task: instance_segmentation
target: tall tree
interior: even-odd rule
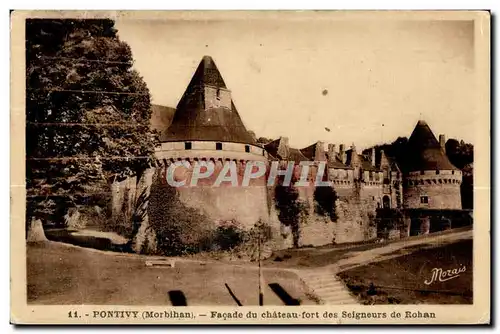
[[[473,209],[473,172],[474,148],[472,144],[466,143],[462,140],[460,142],[456,139],[450,138],[446,143],[445,147],[446,149],[446,153],[451,162],[458,168],[462,170],[463,178],[461,185],[461,191],[462,209]]]
[[[473,164],[473,145],[469,143],[465,143],[462,139],[460,142],[456,139],[450,138],[446,143],[445,147],[447,156],[450,160],[457,168],[462,169],[469,164]]]
[[[109,19],[31,19],[26,21],[26,152],[27,216],[48,219],[55,214],[58,218],[66,206],[87,202],[93,195],[104,192],[105,186],[116,177],[123,177],[138,173],[148,165],[153,155],[156,135],[150,128],[151,105],[149,92],[142,78],[132,67],[133,61],[130,47],[119,39],[113,21]]]

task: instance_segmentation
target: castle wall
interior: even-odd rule
[[[250,228],[260,220],[269,221],[267,185],[265,175],[259,178],[250,180],[249,186],[241,186],[248,161],[267,161],[260,151],[259,153],[236,151],[246,146],[242,144],[223,143],[223,151],[200,149],[209,144],[215,144],[210,142],[193,142],[193,150],[183,150],[161,151],[157,152],[157,156],[163,164],[161,168],[165,179],[167,168],[177,159],[183,159],[189,167],[179,166],[175,168],[174,179],[177,182],[185,181],[185,185],[177,188],[181,201],[187,206],[198,209],[215,222],[233,220],[239,223],[244,227]],[[214,171],[208,178],[201,178],[191,187],[191,182],[193,174],[195,159],[207,159],[207,163],[213,163]],[[227,181],[222,182],[219,186],[214,186],[218,177],[222,175],[229,175],[233,170],[224,170],[224,166],[230,158],[237,175],[237,185]],[[163,143],[174,147],[180,143]],[[256,150],[258,147],[251,146]]]
[[[318,170],[317,166],[310,166],[308,177],[309,186],[305,187],[297,187],[299,194],[299,200],[307,202],[308,208],[308,214],[307,221],[300,225],[299,233],[300,235],[299,242],[299,246],[319,246],[333,243],[335,235],[335,223],[331,222],[329,218],[319,215],[315,212],[315,206],[314,195],[316,188],[315,183]],[[300,177],[300,169],[296,168],[295,177]]]
[[[342,199],[347,198],[353,197],[355,193],[355,189],[354,184],[334,184],[334,188],[338,198]]]
[[[360,199],[362,200],[364,208],[368,210],[374,210],[382,206],[383,188],[382,183],[369,185],[362,184],[360,191]]]
[[[335,228],[335,237],[334,241],[338,244],[343,243],[356,242],[373,239],[376,237],[376,227],[374,227],[374,215],[369,208],[373,206],[368,199],[361,200],[361,199],[354,197],[349,198],[339,199],[336,204],[336,210],[338,218],[334,224]]]
[[[406,178],[403,193],[405,208],[418,208],[441,209],[461,209],[460,185],[462,179],[462,175],[460,171],[445,171],[439,171],[439,175],[434,171],[425,171],[424,174],[417,172],[411,173]],[[422,196],[427,196],[427,203],[422,200]]]
[[[256,180],[252,180],[249,187],[240,187],[247,161],[260,161],[268,163],[264,150],[257,146],[233,143],[223,143],[223,150],[214,150],[215,142],[192,142],[192,150],[185,150],[184,142],[162,143],[162,148],[156,152],[160,165],[155,168],[162,171],[163,175],[170,164],[180,160],[187,162],[187,166],[176,167],[174,177],[176,181],[186,180],[186,186],[177,188],[180,200],[187,206],[197,209],[215,223],[232,220],[236,221],[244,228],[250,228],[261,219],[270,224],[275,232],[275,249],[293,247],[293,238],[290,228],[282,225],[279,221],[273,198],[274,194],[273,189],[267,186],[266,175]],[[396,188],[383,182],[379,175],[360,181],[351,179],[352,170],[348,170],[329,175],[338,198],[336,204],[337,222],[332,222],[329,218],[315,214],[314,186],[317,170],[316,166],[310,166],[309,186],[297,187],[300,200],[308,203],[309,210],[307,221],[300,226],[299,246],[319,246],[327,244],[356,242],[370,240],[377,237],[376,210],[382,207],[384,195],[391,195],[391,208],[396,208]],[[438,174],[434,171],[426,171],[423,175],[419,172],[410,174],[401,197],[406,208],[451,209],[460,208],[460,172],[442,171]],[[122,213],[125,203],[130,206],[150,180],[145,182],[142,176],[138,183],[135,177],[112,184],[113,194],[112,204],[114,213]],[[195,161],[205,160],[214,163],[215,170],[211,177],[200,180],[196,187],[189,186]],[[428,233],[432,228],[427,220],[417,226],[405,220],[405,226],[387,232],[387,238],[407,237],[413,229],[412,234]],[[234,186],[229,182],[224,182],[218,187],[211,187],[228,159],[236,165],[238,186]],[[420,196],[428,195],[429,201],[426,206],[421,205]],[[300,177],[300,170],[296,165],[295,178]],[[148,238],[142,237],[143,241]],[[142,231],[146,230],[141,226]]]
[[[335,239],[336,226],[335,223],[330,221],[330,219],[313,214],[314,215],[310,216],[306,224],[302,225],[300,231],[300,246],[319,246],[328,244],[332,244]]]

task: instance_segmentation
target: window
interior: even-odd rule
[[[454,175],[454,170],[452,170],[452,175]]]
[[[421,175],[424,175],[425,173],[422,169],[420,172]]]
[[[436,170],[436,175],[439,175],[440,171],[438,170]]]
[[[220,88],[217,88],[216,93],[216,98],[219,102],[220,100]]]
[[[192,148],[192,143],[190,142],[185,142],[185,150],[191,150]]]
[[[250,146],[249,145],[245,145],[245,152],[250,153]]]
[[[421,204],[428,204],[428,196],[421,196],[420,198]]]
[[[216,150],[222,150],[222,143],[216,143]]]

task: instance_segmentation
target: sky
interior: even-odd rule
[[[213,58],[232,94],[234,102],[246,127],[257,135],[272,138],[287,136],[291,145],[299,148],[307,146],[319,140],[329,143],[352,145],[363,148],[380,143],[391,142],[399,136],[409,136],[419,118],[427,121],[436,136],[440,134],[474,143],[476,134],[472,126],[477,119],[476,94],[476,75],[474,63],[474,21],[459,21],[327,19],[306,20],[296,16],[280,18],[258,18],[243,20],[227,19],[203,19],[198,16],[191,19],[172,19],[142,20],[124,17],[116,20],[119,37],[131,46],[136,68],[147,83],[152,95],[152,103],[175,107],[181,97],[202,57],[207,54]]]

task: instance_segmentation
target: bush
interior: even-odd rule
[[[224,250],[222,251],[231,250],[240,245],[245,239],[245,231],[239,227],[237,223],[233,220],[224,223],[224,224],[217,227],[214,233],[212,241],[212,245],[218,250]]]
[[[107,225],[107,219],[103,209],[98,206],[80,206],[78,207],[70,207],[64,217],[65,226],[70,229],[82,229],[88,227],[97,227],[101,228]]]
[[[150,227],[155,232],[158,251],[165,255],[178,255],[194,253],[205,250],[209,245],[206,239],[212,229],[213,224],[209,219],[198,210],[184,205],[179,198],[177,190],[161,180],[160,172],[158,170],[153,178],[153,183],[151,187],[147,211]]]

